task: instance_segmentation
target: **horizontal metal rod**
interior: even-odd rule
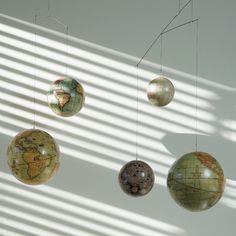
[[[195,23],[193,22],[200,20],[198,18],[193,20],[192,20],[184,23],[176,26],[167,30],[162,33],[162,35],[166,33],[169,33],[171,31],[186,25],[191,23]]]
[[[148,53],[150,50],[158,40],[161,36],[166,30],[169,26],[180,14],[189,4],[189,3],[193,1],[194,0],[189,0],[178,12],[169,22],[163,29],[161,32],[154,40],[148,48],[137,64],[136,67],[138,67],[140,63],[141,63],[144,58]]]

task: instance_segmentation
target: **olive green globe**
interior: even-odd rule
[[[85,99],[85,95],[84,90],[82,86],[77,80],[67,77],[63,77],[53,82],[50,87],[49,91],[47,95],[48,103],[49,106],[53,112],[60,116],[67,117],[72,116],[79,112],[82,108],[84,104]]]
[[[149,84],[147,88],[147,96],[149,100],[150,103],[155,106],[164,106],[170,103],[174,96],[175,90],[175,89],[171,81],[166,78],[162,76],[152,80]]]
[[[37,129],[28,129],[16,135],[11,142],[8,147],[7,152],[8,165],[13,175],[20,181],[26,184],[32,185],[36,185],[44,183],[51,179],[58,169],[60,164],[59,159],[59,149],[56,143],[51,135],[44,131]]]
[[[167,181],[167,185],[170,193],[174,200],[181,206],[191,211],[201,211],[209,209],[217,203],[221,197],[224,191],[225,181],[223,170],[217,160],[209,154],[204,152],[192,152],[184,155],[173,164],[169,172]]]
[[[127,163],[122,167],[119,173],[119,183],[121,188],[125,193],[134,197],[144,196],[145,195],[150,192],[154,184],[155,176],[151,167],[146,163],[142,161],[136,160]]]

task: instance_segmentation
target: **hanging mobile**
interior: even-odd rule
[[[50,180],[55,173],[58,169],[60,164],[60,153],[59,148],[52,136],[46,132],[40,129],[35,129],[36,123],[35,118],[36,114],[36,110],[35,105],[36,101],[35,96],[35,90],[36,70],[35,68],[34,85],[34,103],[33,124],[33,128],[25,130],[17,134],[10,143],[8,147],[7,152],[8,165],[13,175],[20,181],[26,184],[32,185],[36,185],[44,183]],[[35,15],[35,27],[37,22],[37,15]],[[36,48],[36,30],[35,32],[35,50]],[[35,67],[36,65],[36,49],[35,51]]]
[[[188,210],[193,211],[201,211],[206,210],[210,208],[216,204],[220,199],[224,191],[225,184],[225,180],[223,170],[218,161],[211,155],[205,152],[199,152],[198,149],[197,123],[198,99],[197,86],[198,88],[198,21],[196,21],[196,134],[195,145],[196,149],[194,152],[188,153],[184,155],[173,164],[169,171],[167,180],[167,184],[170,193],[172,197],[176,202],[178,204]]]
[[[145,52],[144,54],[139,61],[136,66],[140,65],[142,61],[152,48],[159,39],[161,39],[160,69],[160,75],[159,77],[154,79],[150,82],[149,83],[147,87],[147,95],[149,102],[153,105],[162,107],[167,105],[171,102],[173,98],[175,93],[175,89],[174,86],[170,80],[166,78],[162,75],[162,43],[163,35],[170,32],[171,31],[181,27],[188,24],[195,22],[197,19],[186,22],[169,29],[168,28],[171,24],[181,13],[193,0],[189,0],[181,9],[180,6],[180,0],[179,3],[179,7],[178,12],[169,22],[163,29],[161,32],[154,40]]]
[[[136,131],[136,160],[129,162],[122,167],[119,173],[119,182],[121,187],[124,192],[133,196],[142,196],[148,193],[152,189],[155,180],[155,176],[152,169],[149,165],[144,162],[137,160],[138,154],[137,150],[138,142],[138,117],[139,111],[138,107],[139,103],[138,89],[139,91],[138,80],[138,70],[139,66],[144,58],[148,53],[156,42],[161,38],[161,60],[162,58],[162,35],[178,28],[196,21],[197,19],[186,22],[182,24],[169,29],[168,28],[170,25],[178,16],[189,4],[193,0],[189,0],[181,9],[179,1],[179,10],[177,14],[173,17],[151,44],[139,61],[136,65],[137,71],[137,108]],[[148,98],[153,105],[162,106],[167,105],[172,99],[174,95],[174,87],[171,82],[167,79],[163,77],[160,77],[150,82],[149,86],[147,90],[148,94]],[[161,63],[161,75],[162,73],[162,61]]]
[[[136,120],[136,160],[131,161],[125,164],[121,169],[119,173],[119,183],[122,190],[126,193],[134,197],[144,196],[145,195],[150,192],[154,184],[155,178],[154,172],[153,171],[151,167],[146,163],[142,161],[138,160],[138,134],[139,136],[138,127],[139,120],[138,118],[139,110],[138,106],[139,102],[138,89],[139,91],[138,80],[138,65],[137,68],[137,99]]]
[[[50,86],[47,96],[48,105],[54,113],[60,116],[67,117],[73,116],[81,110],[84,104],[85,100],[85,93],[83,88],[81,84],[75,79],[68,76],[68,63],[66,63],[65,74],[53,82]],[[48,14],[44,16],[38,16],[39,18],[43,18],[50,19],[62,26],[65,30],[66,34],[66,55],[68,58],[68,47],[69,49],[68,37],[69,27],[63,23],[57,18],[50,14],[50,3],[48,0]]]

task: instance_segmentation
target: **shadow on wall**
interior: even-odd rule
[[[86,176],[86,169],[80,168],[85,163],[93,164],[96,171],[97,166],[112,171],[108,176],[116,176],[121,166],[135,157],[136,139],[136,105],[137,94],[135,65],[138,59],[127,55],[103,48],[69,36],[69,48],[63,42],[66,36],[57,32],[9,17],[4,15],[0,15],[2,64],[0,86],[0,124],[1,140],[9,140],[23,129],[31,128],[33,123],[33,111],[36,110],[36,126],[52,134],[60,146],[63,159],[70,158],[73,165],[68,170],[76,168],[82,177]],[[121,236],[142,235],[164,236],[179,235],[184,235],[184,230],[179,227],[126,210],[81,196],[77,193],[73,194],[76,185],[82,184],[82,180],[73,179],[74,183],[67,184],[67,174],[61,171],[56,177],[59,182],[55,182],[56,188],[45,185],[33,188],[18,183],[3,170],[0,175],[3,192],[1,198],[5,205],[0,210],[3,214],[3,229],[5,233],[18,229],[16,235],[23,235],[36,230],[39,235],[117,235]],[[157,185],[166,186],[165,180],[170,166],[176,158],[194,147],[196,121],[195,104],[195,80],[194,76],[165,67],[166,76],[172,80],[176,88],[176,94],[172,103],[166,107],[159,109],[148,104],[145,91],[148,82],[157,76],[156,72],[160,68],[155,64],[145,61],[138,72],[139,77],[138,82],[139,109],[138,146],[139,158],[148,162],[154,170],[157,176]],[[234,124],[235,105],[232,99],[235,95],[235,89],[199,78],[198,99],[198,131],[201,136],[199,143],[200,148],[205,146],[215,150],[215,156],[226,170],[226,175],[232,179],[227,181],[226,196],[221,202],[226,205],[235,208],[236,204],[235,197],[235,183],[233,179],[233,171],[231,163],[232,157],[222,152],[226,149],[232,154],[235,140],[235,129],[230,128],[229,121]],[[65,73],[66,64],[68,64],[68,75],[79,80],[82,84],[87,95],[84,108],[78,115],[70,118],[61,118],[55,115],[48,107],[46,101],[46,94],[50,83]],[[98,190],[88,188],[88,186],[95,185],[106,176],[98,176],[94,173],[89,173],[90,179],[79,189],[86,195],[91,195],[96,192],[99,198],[105,197],[100,193],[106,191],[107,186],[101,185]],[[120,191],[116,185],[110,188],[116,194]],[[34,95],[37,101],[34,105]],[[70,173],[76,179],[76,174]],[[34,33],[35,29],[37,33],[36,38]],[[6,148],[7,143],[3,143]]]
[[[99,235],[118,235],[122,236],[135,235],[158,235],[162,236],[169,235],[178,235],[184,231],[175,226],[115,207],[93,200],[44,185],[37,187],[37,189],[16,182],[14,178],[8,174],[0,172],[1,180],[2,194],[1,199],[4,203],[4,207],[1,207],[0,211],[8,216],[15,218],[20,221],[16,226],[20,224],[21,218],[30,223],[31,227],[23,227],[24,231],[31,233],[33,229],[38,231],[38,228],[33,225],[40,225],[40,228],[43,227],[49,228],[49,232],[45,230],[39,230],[40,235]],[[7,226],[15,228],[15,220],[5,218],[2,223]],[[22,211],[22,208],[28,212]],[[36,212],[37,216],[34,216]]]

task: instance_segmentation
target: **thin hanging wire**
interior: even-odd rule
[[[193,0],[191,2],[191,18],[193,21],[194,13],[194,5]]]
[[[68,65],[69,51],[69,28],[70,27],[66,26],[66,59],[67,57],[66,64],[65,77],[69,76],[68,75]]]
[[[139,138],[138,140],[139,136],[139,73],[138,75],[139,69],[139,65],[136,65],[136,152],[135,157],[136,155],[136,160],[138,160],[138,144]]]
[[[160,76],[162,76],[163,68],[163,34],[161,34],[160,45]]]
[[[180,11],[181,7],[181,0],[179,0],[178,3],[178,13]]]
[[[35,92],[36,88],[36,36],[37,32],[36,34],[37,26],[36,28],[37,24],[37,15],[35,15],[34,20],[35,25],[34,44],[34,49],[35,53],[34,60],[35,67],[34,72],[34,86],[33,84],[34,90],[34,98],[33,103],[34,103],[33,108],[34,112],[33,110],[33,129],[35,129],[36,125],[36,94],[35,96],[36,90]]]
[[[65,69],[64,76],[66,77],[68,74],[68,61],[67,63],[69,56],[69,29],[68,25],[67,25],[62,22],[56,17],[51,14],[51,7],[50,0],[48,0],[47,10],[47,14],[45,15],[36,15],[36,18],[43,18],[50,19],[55,22],[62,26],[65,30],[66,38],[65,36],[66,40],[66,48],[65,52],[66,58],[67,59],[65,65]]]
[[[196,104],[195,108],[196,122],[196,128],[195,145],[196,151],[197,153],[198,147],[198,70],[199,64],[198,66],[199,60],[199,23],[200,22],[196,21],[195,36],[196,37],[195,42],[195,78],[195,88]]]
[[[48,16],[50,12],[51,3],[50,5],[50,0],[48,0],[48,10],[47,8],[48,12]]]
[[[65,32],[66,30],[66,29],[68,26],[62,22],[56,17],[51,14],[51,7],[50,0],[48,0],[48,4],[47,13],[46,15],[37,15],[38,18],[49,18],[54,21],[56,22],[65,28]]]

